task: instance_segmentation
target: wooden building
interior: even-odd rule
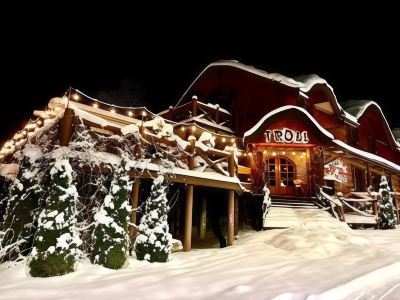
[[[5,144],[0,153],[0,158],[4,166],[12,162],[12,154],[27,141],[56,122],[60,124],[60,144],[68,145],[75,125],[80,120],[94,132],[103,135],[123,135],[135,125],[142,140],[165,148],[174,147],[179,150],[182,160],[175,161],[169,179],[185,186],[185,197],[183,210],[185,226],[182,230],[185,251],[191,249],[193,206],[196,190],[211,189],[225,191],[224,199],[210,199],[225,202],[227,209],[227,244],[231,245],[246,211],[246,202],[261,195],[265,185],[270,189],[272,199],[285,199],[314,202],[322,199],[331,205],[341,219],[350,223],[369,223],[365,221],[351,221],[355,213],[367,215],[376,221],[376,197],[366,191],[370,185],[376,192],[382,173],[388,175],[397,209],[397,194],[400,190],[400,146],[397,131],[392,132],[378,104],[372,101],[359,101],[355,100],[339,103],[331,86],[323,79],[315,75],[290,78],[280,74],[270,73],[233,61],[218,61],[207,66],[190,85],[176,105],[156,114],[143,107],[119,107],[93,99],[77,90],[70,89],[64,98],[53,99],[45,111],[35,111],[33,120]],[[151,162],[151,167],[144,166],[140,178],[136,178],[132,194],[132,205],[137,206],[139,199],[140,180],[146,180],[156,174],[160,167],[156,162]],[[372,214],[368,214],[359,209],[367,202],[372,205]],[[203,201],[200,216],[201,227],[205,226]],[[162,129],[155,130],[155,123],[160,123]],[[137,221],[134,214],[131,221]]]

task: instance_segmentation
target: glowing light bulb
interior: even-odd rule
[[[98,104],[96,103],[94,103],[93,106],[94,108],[98,108]]]
[[[267,153],[267,151],[264,150],[263,153],[265,156]]]
[[[226,137],[222,138],[222,142],[225,143],[226,142],[226,138],[224,138]]]
[[[182,133],[184,130],[185,132],[185,127],[183,125],[181,128]]]
[[[284,151],[282,151],[281,154],[284,155],[287,153]]]
[[[146,111],[142,111],[142,115],[143,117],[147,115]]]
[[[276,152],[272,152],[272,155],[275,156],[278,154]]]
[[[244,154],[245,158],[247,155],[245,152]]]
[[[116,111],[113,107],[110,111],[112,113],[116,113]]]
[[[235,142],[235,138],[231,138],[231,142],[234,143]]]
[[[195,126],[192,126],[192,130],[193,132],[197,129],[196,128]]]
[[[248,152],[248,156],[252,156],[252,155],[251,151],[249,154]]]
[[[128,114],[129,117],[132,117],[133,116],[133,112],[131,111],[129,111]]]
[[[79,94],[75,93],[76,94],[73,94],[72,98],[77,101],[81,98],[80,97]]]
[[[292,155],[296,155],[296,152],[292,152]]]

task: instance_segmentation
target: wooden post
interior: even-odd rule
[[[239,227],[239,205],[238,196],[239,195],[235,194],[234,203],[234,235],[236,236],[238,235]]]
[[[197,100],[197,96],[193,95],[192,98],[192,117],[198,116],[197,115],[197,105],[198,107]]]
[[[144,122],[146,121],[142,120],[141,123],[141,127],[140,125],[139,131],[140,135],[144,138],[145,137],[144,132]]]
[[[375,215],[377,222],[378,220],[378,212],[379,214],[378,207],[378,201],[377,199],[372,201],[372,209],[373,215]],[[377,224],[379,223],[375,224],[374,228],[377,229],[379,228],[379,224]]]
[[[371,184],[371,176],[369,168],[369,163],[366,163],[366,171],[367,175],[366,173],[367,185],[367,189]]]
[[[138,206],[139,198],[140,184],[140,180],[137,176],[134,181],[131,193],[131,203],[132,211],[130,217],[130,223],[135,224],[136,226],[137,216],[137,212],[136,210]],[[131,225],[129,227],[129,234],[132,240],[136,235],[137,233],[137,229],[135,226]]]
[[[397,218],[397,224],[400,224],[400,220],[399,219],[400,215],[399,210],[399,205],[398,200],[396,195],[394,193],[393,198],[393,199],[395,211]]]
[[[204,198],[202,200],[201,210],[200,225],[200,239],[202,240],[206,239],[207,225],[207,217],[206,213],[207,205],[207,200],[208,199]]]
[[[171,120],[173,120],[174,114],[174,108],[173,106],[169,106],[168,111],[168,118]]]
[[[193,185],[187,185],[186,190],[186,198],[185,217],[184,240],[183,250],[186,251],[190,251],[191,249],[192,226],[193,199]],[[188,158],[189,169],[192,170],[194,169],[194,162],[195,142],[196,140],[194,136],[190,136],[192,137],[189,137],[190,147],[190,154],[191,154]]]
[[[216,107],[215,116],[215,120],[216,124],[219,124],[220,115],[219,106],[217,103]]]
[[[71,139],[73,132],[73,126],[74,116],[75,118],[74,110],[70,108],[66,108],[64,114],[64,116],[62,120],[60,138],[60,145],[63,146],[67,146],[69,143]]]
[[[185,219],[184,240],[184,251],[190,251],[191,249],[192,224],[193,199],[193,185],[187,185],[186,190],[186,198]]]
[[[229,246],[233,245],[234,229],[234,203],[235,193],[233,190],[229,190],[228,193],[228,209],[227,236],[227,245]],[[228,162],[228,168],[230,177],[234,177],[235,175],[235,165],[234,154],[235,153],[231,152]]]

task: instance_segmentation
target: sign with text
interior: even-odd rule
[[[280,129],[266,130],[264,134],[266,142],[269,143],[273,142],[280,143],[294,143],[305,144],[309,142],[308,132],[306,131],[298,131],[286,128],[282,128],[284,129]]]

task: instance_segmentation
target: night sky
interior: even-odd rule
[[[333,17],[324,14],[304,15],[295,13],[287,16],[280,10],[276,16],[270,9],[262,18],[243,12],[241,19],[229,14],[223,18],[219,14],[194,16],[188,13],[175,18],[176,26],[168,16],[157,20],[159,25],[154,28],[154,19],[136,18],[141,12],[135,11],[129,19],[125,16],[117,23],[105,19],[105,15],[94,15],[89,20],[84,13],[76,15],[66,23],[61,21],[57,15],[36,16],[26,20],[22,27],[5,32],[2,39],[2,115],[0,122],[0,143],[10,137],[28,121],[34,109],[43,109],[51,97],[60,96],[71,86],[101,100],[122,105],[145,105],[156,113],[176,103],[184,91],[201,71],[211,62],[221,59],[233,59],[269,72],[277,72],[288,76],[315,73],[324,78],[331,84],[339,101],[354,99],[372,99],[380,104],[389,122],[391,127],[400,127],[399,106],[399,80],[397,74],[399,68],[400,52],[398,41],[399,18],[381,14],[382,19],[377,19],[374,13],[355,19],[353,14]],[[285,16],[285,21],[279,18]]]

